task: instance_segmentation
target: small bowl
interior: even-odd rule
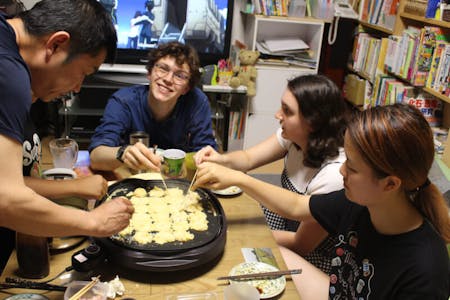
[[[100,282],[98,282],[88,291],[81,297],[82,299],[91,300],[107,300],[108,284]],[[89,281],[73,281],[68,285],[66,290],[64,294],[64,300],[67,300],[75,294],[85,286],[91,282]]]

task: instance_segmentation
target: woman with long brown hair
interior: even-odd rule
[[[329,234],[337,236],[339,240],[332,253],[332,270],[327,274],[321,272],[296,254],[286,249],[281,250],[289,268],[303,268],[302,274],[292,276],[302,299],[449,299],[449,261],[446,245],[450,240],[450,222],[448,208],[442,195],[427,177],[434,158],[433,136],[430,127],[420,112],[412,106],[397,104],[392,106],[375,107],[356,114],[350,121],[345,134],[344,147],[347,159],[340,171],[344,179],[344,190],[323,195],[298,195],[280,188],[276,189],[241,172],[228,169],[212,163],[199,164],[196,185],[217,189],[232,185],[238,185],[248,194],[281,215],[299,220],[315,219]]]

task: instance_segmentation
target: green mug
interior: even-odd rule
[[[164,171],[165,169],[164,175],[168,176],[169,177],[180,177],[182,174],[184,161],[187,154],[183,151],[178,149],[168,149],[163,152],[163,154],[165,167]]]

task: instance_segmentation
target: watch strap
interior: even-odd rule
[[[122,158],[126,148],[129,146],[127,145],[122,145],[122,147],[121,145],[116,153],[116,159],[121,162],[124,163],[123,159]]]

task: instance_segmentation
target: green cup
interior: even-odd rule
[[[163,152],[163,154],[165,167],[164,170],[164,175],[174,178],[175,177],[179,177],[182,175],[183,171],[183,166],[186,155],[187,154],[183,151],[178,149],[168,149]]]

